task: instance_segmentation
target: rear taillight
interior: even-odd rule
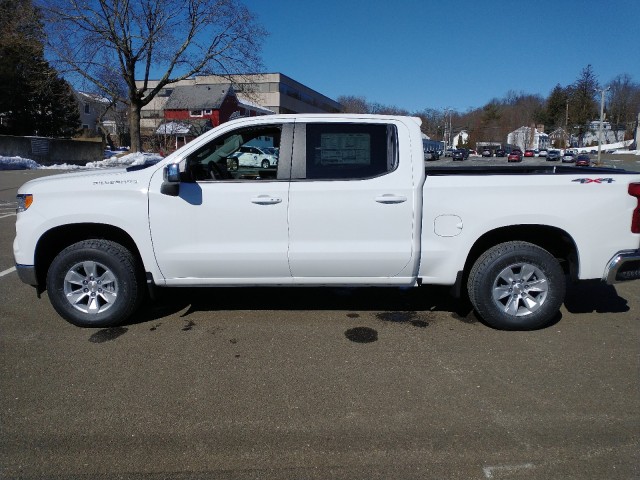
[[[632,220],[631,229],[632,233],[640,233],[640,183],[633,183],[629,185],[628,193],[633,196],[638,200],[638,204],[633,213]]]

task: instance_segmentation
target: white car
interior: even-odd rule
[[[264,169],[277,166],[278,162],[278,157],[268,153],[260,148],[252,146],[241,146],[238,152],[234,153],[229,162],[230,167],[232,170],[236,170],[238,166],[243,167],[260,167]]]

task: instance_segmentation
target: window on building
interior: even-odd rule
[[[393,125],[377,124],[306,124],[306,179],[359,179],[375,177],[393,171],[397,166],[397,152],[396,129]]]
[[[202,117],[203,115],[203,111],[201,110],[191,110],[190,112],[190,116],[193,117]]]
[[[90,112],[90,105],[87,103],[85,103],[84,106],[84,112],[85,114],[89,114]]]

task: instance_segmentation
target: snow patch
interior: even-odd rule
[[[44,166],[37,163],[36,161],[19,157],[10,157],[0,156],[0,170],[50,169],[72,170],[85,169],[99,169],[146,165],[152,165],[163,159],[161,155],[153,153],[148,153],[136,152],[119,156],[112,156],[101,161],[89,162],[85,165],[66,164],[58,164],[50,166]]]

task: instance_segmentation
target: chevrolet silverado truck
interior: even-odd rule
[[[65,320],[82,327],[113,326],[127,320],[149,294],[168,287],[315,286],[451,286],[453,295],[468,296],[479,317],[492,327],[502,329],[538,329],[554,321],[563,303],[567,281],[599,279],[610,284],[640,278],[640,173],[614,169],[578,168],[571,166],[530,166],[425,168],[420,121],[410,117],[362,115],[323,115],[297,114],[243,118],[225,123],[192,141],[157,164],[148,167],[63,174],[29,181],[19,189],[14,255],[20,278],[41,293],[47,289],[50,303]],[[229,168],[229,162],[242,147],[278,148],[278,165]]]

